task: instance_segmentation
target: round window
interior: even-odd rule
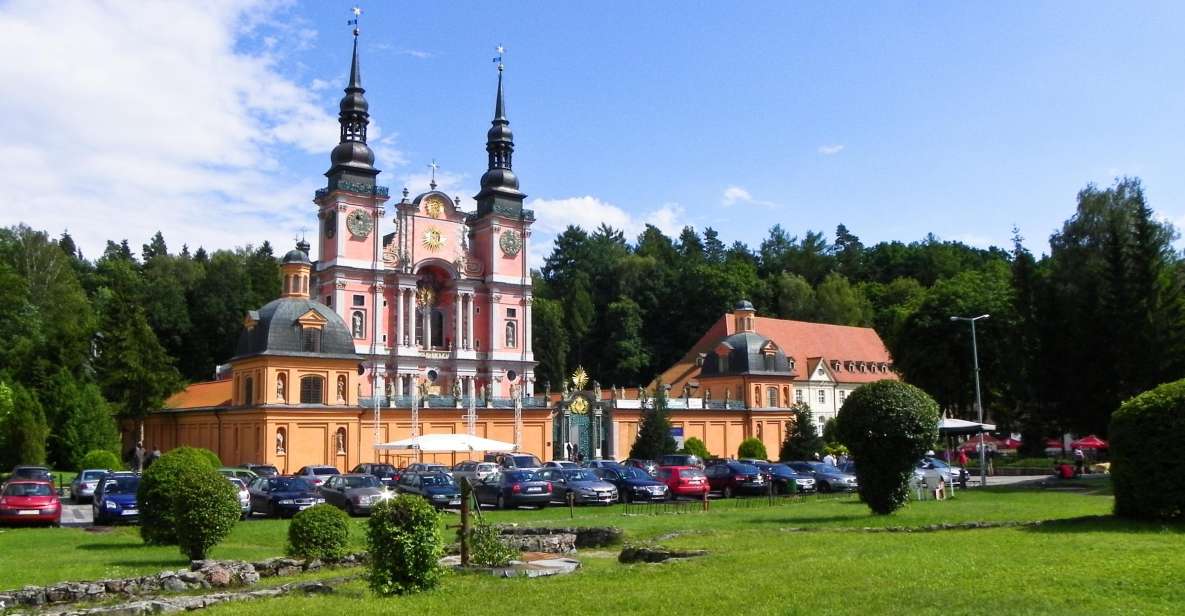
[[[437,370],[429,370],[427,373],[427,377],[430,382],[435,382],[439,376]]]
[[[512,382],[516,380],[517,376],[517,372],[513,370],[509,370],[507,373],[507,379]]]

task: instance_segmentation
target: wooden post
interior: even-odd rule
[[[708,494],[709,490],[705,490],[702,495],[702,506],[704,511],[708,511],[709,505]]]
[[[472,490],[468,478],[462,478],[461,485],[461,521],[460,528],[461,564],[463,568],[469,565],[470,539],[471,535],[470,522],[470,501],[472,497]]]
[[[574,520],[574,507],[575,497],[573,493],[569,490],[566,494],[568,507],[570,512],[570,518]]]

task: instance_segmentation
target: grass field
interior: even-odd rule
[[[647,541],[677,531],[684,533],[661,542],[671,547],[708,549],[708,557],[658,565],[619,565],[614,550],[580,553],[585,568],[575,575],[531,580],[499,580],[484,576],[448,575],[438,590],[411,597],[376,598],[359,581],[342,587],[336,595],[286,598],[214,608],[216,614],[273,614],[293,611],[403,613],[442,610],[488,614],[577,613],[856,613],[971,613],[997,606],[1003,613],[1178,613],[1185,602],[1185,527],[1127,523],[1108,517],[1112,498],[1103,491],[1063,492],[1020,489],[965,491],[955,501],[914,503],[891,517],[874,517],[855,499],[821,499],[764,508],[738,509],[715,503],[712,512],[654,516],[624,516],[619,508],[579,508],[573,521],[562,507],[540,511],[485,512],[486,520],[544,525],[613,525],[626,529],[627,541]],[[0,532],[0,587],[152,572],[186,565],[176,548],[142,546],[133,527],[100,534],[73,529],[19,529]],[[260,558],[281,553],[287,522],[270,520],[242,523],[212,555],[218,558]],[[918,527],[941,522],[1063,520],[1038,527],[909,533],[863,533],[863,527],[893,526]],[[360,547],[365,520],[355,520],[354,542]],[[788,532],[790,528],[813,529],[809,532]]]

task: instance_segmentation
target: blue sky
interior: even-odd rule
[[[845,224],[866,242],[919,239],[927,233],[980,245],[1007,243],[1014,223],[1037,251],[1073,209],[1075,193],[1089,182],[1108,184],[1118,175],[1141,176],[1156,212],[1176,224],[1185,223],[1185,123],[1185,3],[1008,2],[980,3],[371,2],[362,4],[362,71],[375,125],[372,138],[387,186],[425,190],[428,162],[439,161],[443,188],[469,198],[485,165],[484,136],[494,103],[494,46],[506,45],[508,111],[517,142],[515,168],[538,216],[537,237],[546,241],[569,222],[593,226],[604,220],[635,234],[646,221],[673,232],[685,224],[717,227],[723,238],[757,244],[775,222],[798,234]],[[92,255],[106,238],[128,237],[136,247],[159,227],[174,248],[182,241],[222,248],[268,239],[286,246],[301,226],[313,226],[312,190],[321,184],[336,137],[335,108],[348,70],[350,6],[347,2],[163,4],[0,2],[0,29],[16,34],[1,42],[0,163],[18,187],[0,202],[2,218],[57,232],[66,226]]]

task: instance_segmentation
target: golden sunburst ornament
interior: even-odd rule
[[[587,413],[588,407],[588,403],[585,398],[578,396],[569,404],[569,409],[572,413],[580,415]]]
[[[425,198],[425,210],[427,214],[433,218],[440,218],[444,210],[444,201],[439,197],[435,195]]]
[[[584,390],[588,382],[588,377],[587,373],[582,366],[578,366],[571,376],[571,380],[573,385],[574,390],[579,391]]]
[[[444,246],[446,239],[444,235],[436,228],[429,228],[424,232],[422,240],[424,246],[430,250],[434,251],[438,250]]]

